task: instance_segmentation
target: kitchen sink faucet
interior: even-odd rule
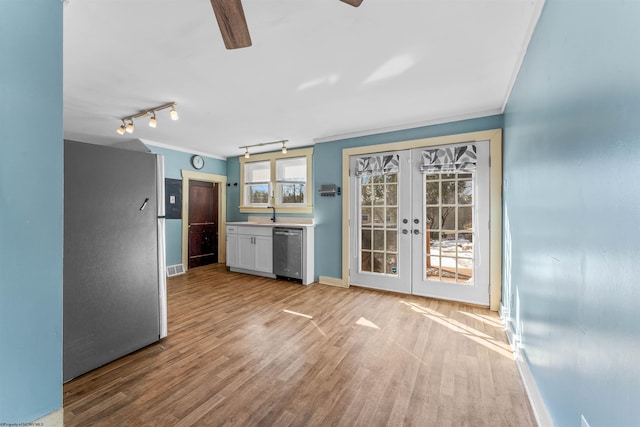
[[[275,223],[276,221],[276,210],[274,206],[268,206],[268,208],[273,209],[273,214],[271,218],[271,222]]]

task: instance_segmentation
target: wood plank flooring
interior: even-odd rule
[[[308,286],[227,272],[222,265],[203,266],[168,280],[169,336],[161,341],[64,384],[64,418],[66,426],[471,426],[535,426],[535,421],[497,315],[485,309],[429,299],[355,288],[345,289],[317,284]]]

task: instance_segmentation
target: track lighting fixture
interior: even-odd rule
[[[281,150],[283,154],[287,154],[286,142],[288,142],[288,140],[277,140],[279,141],[275,141],[250,145],[238,147],[241,149],[245,149],[245,152],[244,157],[248,159],[249,158],[250,158],[249,148],[254,147],[261,147],[266,145],[277,144],[282,144],[282,148]]]
[[[161,110],[171,108],[170,115],[171,120],[178,120],[179,116],[175,108],[175,102],[171,102],[153,108],[142,110],[138,113],[130,116],[121,117],[122,125],[117,130],[117,134],[124,135],[125,133],[133,133],[134,129],[134,119],[143,118],[141,117],[151,116],[149,120],[149,125],[152,129],[157,127],[157,120],[156,113]]]

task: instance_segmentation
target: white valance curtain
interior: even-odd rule
[[[356,167],[355,176],[360,177],[382,175],[398,173],[399,169],[399,154],[393,154],[391,155],[374,155],[374,156],[358,158]]]
[[[474,172],[476,168],[477,158],[477,149],[475,144],[469,144],[465,145],[448,147],[448,146],[430,149],[425,149],[422,153],[422,164],[420,167],[421,172],[426,173],[467,173]]]

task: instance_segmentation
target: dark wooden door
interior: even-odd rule
[[[189,218],[188,246],[189,268],[205,265],[218,262],[218,183],[189,180],[189,203],[188,214]]]

